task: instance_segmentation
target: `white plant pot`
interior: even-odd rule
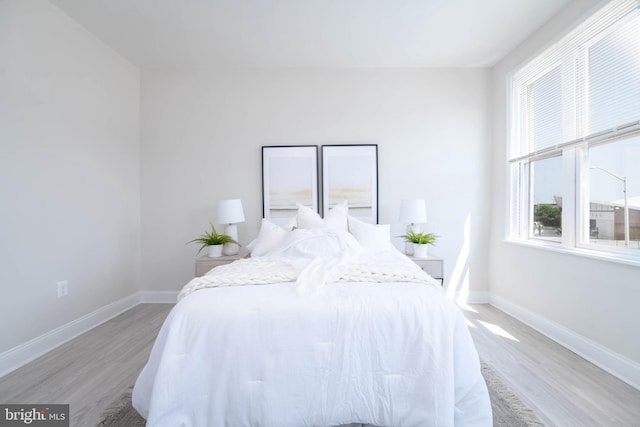
[[[224,245],[209,245],[211,246],[207,246],[208,250],[208,256],[211,257],[218,257],[222,256],[223,246]]]
[[[405,254],[408,255],[413,255],[414,249],[414,243],[410,242],[405,242]]]
[[[427,258],[427,249],[428,245],[426,244],[414,244],[414,252],[413,256],[416,258]]]

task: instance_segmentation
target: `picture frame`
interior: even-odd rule
[[[297,212],[297,202],[319,213],[319,184],[318,145],[300,145],[296,146],[288,145],[286,146],[262,146],[262,185],[263,207],[263,218],[267,219],[278,225],[285,225]]]
[[[323,216],[325,216],[334,205],[346,200],[348,205],[349,214],[363,221],[374,224],[378,224],[378,144],[344,144],[342,145],[322,145],[322,198]]]

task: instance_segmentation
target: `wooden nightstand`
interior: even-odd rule
[[[412,256],[407,256],[427,273],[434,278],[440,281],[442,287],[444,282],[443,265],[443,259],[431,257],[425,258],[416,258]]]
[[[206,255],[200,256],[196,259],[195,268],[195,276],[197,277],[202,276],[215,267],[222,265],[228,264],[232,262],[246,257],[250,253],[245,247],[241,247],[238,254],[232,255],[224,255],[220,257],[209,257]]]

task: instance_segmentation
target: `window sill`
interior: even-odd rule
[[[520,246],[567,254],[576,256],[583,257],[632,266],[640,267],[640,250],[637,255],[624,253],[625,254],[600,251],[582,247],[568,248],[563,246],[559,243],[551,244],[538,241],[525,240],[521,239],[505,239],[503,242]]]

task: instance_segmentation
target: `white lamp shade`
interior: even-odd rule
[[[217,222],[221,224],[232,224],[244,222],[245,218],[243,210],[242,203],[240,199],[231,199],[227,200],[222,200],[218,202],[217,209]]]
[[[402,200],[400,208],[399,222],[404,223],[418,224],[419,223],[427,223],[426,206],[425,200],[419,199],[409,199],[407,200]]]

